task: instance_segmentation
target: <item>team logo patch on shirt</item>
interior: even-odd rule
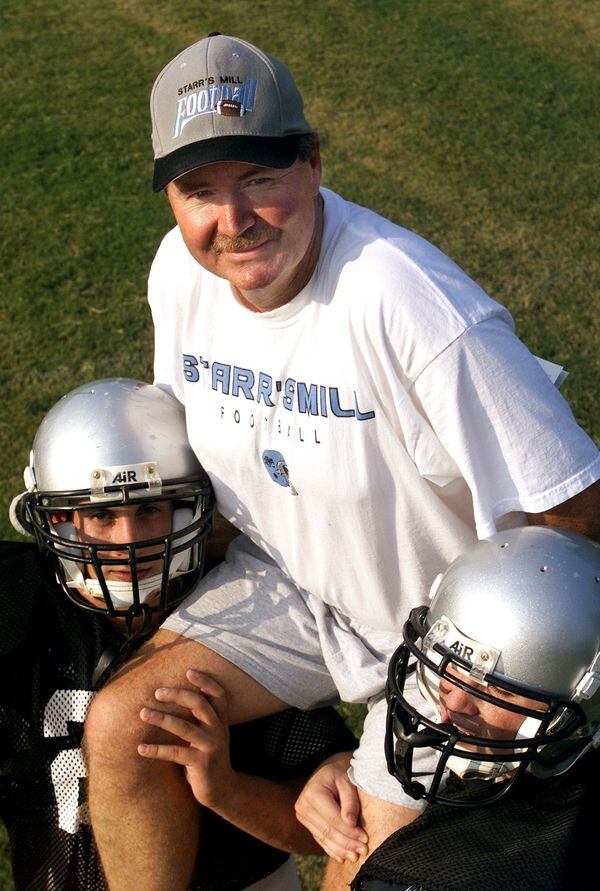
[[[284,457],[280,452],[273,450],[264,450],[262,457],[263,463],[271,479],[279,485],[283,487],[288,487],[292,495],[298,495],[298,491],[296,490],[291,481],[289,471]]]

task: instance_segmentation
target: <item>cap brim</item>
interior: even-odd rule
[[[193,169],[209,164],[221,162],[240,162],[275,168],[287,168],[293,164],[298,155],[299,134],[281,137],[228,136],[202,140],[182,147],[164,157],[154,160],[153,191],[159,192],[175,179]]]

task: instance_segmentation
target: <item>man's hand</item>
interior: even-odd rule
[[[351,752],[336,754],[322,763],[308,781],[296,802],[295,809],[297,818],[312,834],[315,839],[327,854],[339,863],[349,860],[354,862],[367,853],[368,836],[358,824],[360,809],[357,790],[347,777],[347,770],[351,757]]]
[[[158,701],[182,707],[190,712],[192,720],[184,718],[170,712],[143,708],[139,715],[143,721],[167,731],[182,742],[172,744],[144,744],[138,746],[138,753],[146,758],[173,762],[184,767],[185,776],[197,801],[209,808],[220,807],[230,794],[235,784],[235,774],[230,763],[229,735],[227,717],[227,703],[224,689],[209,676],[193,670],[187,670],[186,677],[196,689],[192,690],[182,687],[160,688],[155,691],[155,696]]]

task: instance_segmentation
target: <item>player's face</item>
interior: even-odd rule
[[[308,281],[318,258],[321,233],[321,205],[318,193],[321,169],[319,154],[316,150],[311,159],[305,162],[297,160],[291,167],[283,170],[240,163],[216,163],[194,169],[168,185],[167,195],[187,248],[197,262],[212,273],[229,281],[238,300],[253,311],[266,311],[289,302]]]
[[[172,504],[166,501],[106,508],[100,506],[73,511],[73,523],[79,540],[85,543],[116,545],[114,550],[102,551],[102,557],[118,558],[125,553],[117,546],[166,536],[171,530],[172,522]],[[131,568],[126,565],[103,565],[103,573],[106,581],[114,581],[131,582],[132,575]],[[137,575],[139,581],[161,573],[163,566],[162,559],[137,564]],[[141,549],[137,552],[141,555],[148,555],[160,551],[160,546]],[[93,567],[88,565],[86,569],[90,578],[98,577]]]
[[[483,738],[513,739],[524,720],[524,715],[500,707],[485,701],[473,693],[465,691],[452,682],[450,678],[443,677],[440,682],[439,695],[441,722],[454,724],[462,733]],[[485,688],[461,675],[461,680],[474,690],[478,688],[484,689],[495,697],[511,704],[531,709],[544,710],[545,706],[536,700],[509,693],[489,685]],[[494,748],[484,748],[485,753],[494,753]]]

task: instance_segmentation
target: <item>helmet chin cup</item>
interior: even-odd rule
[[[477,754],[471,754],[459,755],[453,754],[446,761],[447,768],[457,776],[463,779],[498,779],[510,776],[519,768],[521,762],[513,760],[505,760],[485,761],[477,758]],[[518,746],[519,741],[527,740],[527,744],[531,745],[541,725],[541,720],[531,717],[526,717],[517,731],[514,738],[516,752],[526,751],[527,746]]]
[[[133,583],[125,581],[117,581],[109,579],[104,581],[114,606],[119,609],[132,607],[136,603]],[[139,603],[149,603],[154,600],[156,595],[160,592],[163,578],[162,574],[158,574],[138,582],[138,597]],[[69,587],[74,588],[90,597],[103,601],[104,597],[102,586],[97,579],[82,579],[79,583],[74,580],[69,583]]]

